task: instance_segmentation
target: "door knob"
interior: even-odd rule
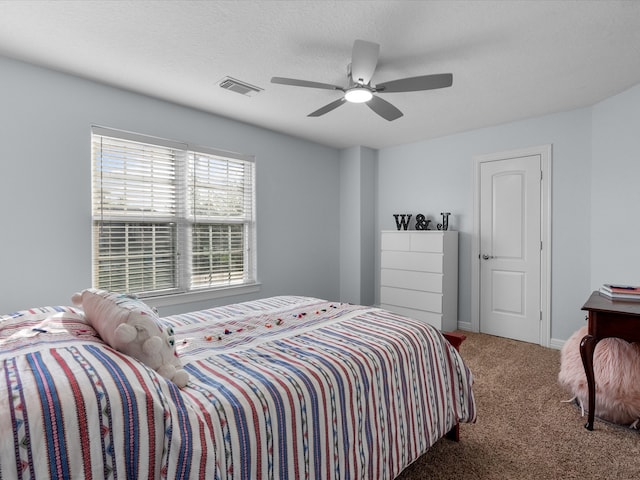
[[[494,258],[495,257],[490,255],[484,254],[483,253],[482,257],[485,261],[486,260]]]

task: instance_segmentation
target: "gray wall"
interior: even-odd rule
[[[592,290],[607,282],[625,282],[640,284],[640,251],[637,247],[640,231],[634,215],[640,202],[640,163],[637,156],[640,151],[640,85],[591,107],[525,120],[422,142],[383,149],[378,152],[378,221],[381,229],[396,229],[392,213],[430,214],[436,221],[442,211],[452,211],[451,226],[460,232],[459,293],[459,321],[471,323],[471,281],[473,216],[473,156],[547,144],[552,144],[552,294],[551,335],[552,343],[559,344],[584,324],[584,313],[580,309]]]
[[[366,305],[372,305],[375,300],[375,260],[377,256],[375,239],[376,225],[375,201],[376,195],[377,151],[364,147],[353,147],[341,151],[340,192],[340,301]]]
[[[338,222],[340,162],[338,150],[121,90],[0,57],[0,226],[0,270],[2,277],[0,312],[4,313],[35,306],[69,304],[71,294],[91,285],[90,138],[90,126],[94,124],[203,145],[256,156],[257,184],[257,205],[258,275],[262,285],[260,293],[217,300],[222,303],[278,294],[301,294],[336,300],[339,296],[339,255]],[[189,304],[161,309],[162,315],[209,306],[215,302]]]
[[[640,201],[640,85],[596,105],[593,114],[593,153],[591,183],[591,254],[590,258],[591,270],[591,288],[596,289],[603,283],[627,283],[640,285],[640,223],[638,216]]]
[[[263,286],[259,293],[164,309],[163,314],[277,294],[297,294],[369,304],[377,301],[378,242],[380,229],[395,229],[392,213],[424,213],[437,222],[441,211],[451,211],[450,227],[460,232],[459,317],[462,322],[471,322],[471,252],[473,224],[473,156],[547,144],[553,144],[552,227],[552,299],[551,338],[560,342],[585,323],[580,308],[591,291],[607,281],[640,284],[640,254],[637,246],[640,230],[635,216],[639,203],[640,153],[640,85],[591,107],[376,151],[358,146],[341,151],[277,133],[0,57],[0,222],[1,313],[41,305],[69,304],[70,294],[91,284],[90,151],[90,125],[98,124],[257,156],[258,274]]]

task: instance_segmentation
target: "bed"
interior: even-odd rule
[[[178,354],[190,379],[182,390],[140,362],[109,347],[90,326],[80,308],[68,306],[38,308],[0,316],[0,478],[71,478],[344,479],[392,479],[461,422],[474,422],[476,413],[472,389],[473,377],[457,350],[434,327],[378,308],[332,302],[308,297],[280,296],[161,318],[162,322],[174,328]]]

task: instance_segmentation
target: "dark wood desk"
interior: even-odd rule
[[[582,340],[580,346],[580,352],[587,379],[588,389],[588,420],[585,426],[588,430],[593,430],[595,403],[595,383],[593,365],[594,350],[598,342],[604,338],[615,337],[631,342],[640,342],[640,301],[613,301],[595,291],[581,309],[588,311],[588,333]]]

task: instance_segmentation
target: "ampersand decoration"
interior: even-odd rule
[[[431,220],[427,220],[423,214],[418,214],[416,217],[415,229],[418,230],[428,230],[429,223],[431,223]]]

